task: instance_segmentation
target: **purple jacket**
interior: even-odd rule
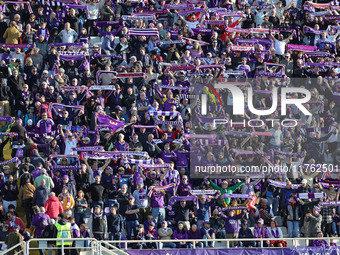
[[[200,231],[202,234],[202,236],[206,235],[208,233],[211,237],[212,235],[213,234],[216,232],[211,228],[209,229],[208,230],[203,227]]]
[[[183,232],[185,233],[179,233],[176,228],[173,233],[173,239],[188,239],[188,235],[186,231]]]
[[[190,229],[187,233],[188,237],[188,239],[202,239],[202,235],[203,236],[201,232],[202,231],[198,229],[194,232],[191,230]]]
[[[36,227],[34,235],[34,237],[40,237],[44,229],[42,229],[40,228],[41,224],[39,223],[41,223],[41,219],[44,218],[45,218],[47,222],[47,224],[50,219],[50,218],[47,214],[43,213],[39,213],[35,215],[32,220],[32,225]]]
[[[164,162],[165,163],[170,163],[172,161],[176,161],[176,157],[177,157],[175,153],[171,151],[169,152],[161,151],[161,158]]]
[[[313,247],[328,247],[328,243],[324,240],[319,241],[321,240],[314,240],[313,243]]]
[[[41,171],[43,171],[39,168],[34,169],[31,173],[32,174],[34,179],[35,179],[41,175]]]
[[[192,190],[193,189],[192,184],[189,183],[185,184],[182,183],[178,186],[177,191],[178,195],[181,196],[188,196],[190,192],[190,190]]]
[[[221,220],[222,218],[225,222],[225,229],[227,234],[230,233],[238,233],[239,231],[239,219],[243,218],[243,217],[245,213],[243,212],[239,214],[232,217],[221,214]],[[268,234],[269,236],[269,231]]]
[[[128,143],[124,142],[126,143],[122,144],[118,142],[115,143],[115,149],[116,147],[117,151],[129,151],[129,147]]]
[[[187,167],[189,164],[189,152],[187,151],[174,151],[177,156],[176,166],[179,167]]]
[[[164,193],[160,191],[153,191],[151,197],[151,207],[154,208],[164,208],[165,204],[164,199]]]
[[[47,119],[46,121],[42,120],[39,120],[37,124],[37,130],[41,136],[43,134],[48,134],[50,135],[55,129],[55,124],[53,120],[51,119]]]
[[[257,225],[254,229],[254,238],[261,238],[262,235],[262,238],[270,238],[269,232],[266,226],[264,226],[260,229]]]

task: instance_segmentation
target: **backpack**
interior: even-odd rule
[[[38,226],[41,230],[44,230],[47,225],[48,227],[48,220],[47,222],[46,218],[42,217],[39,221]]]

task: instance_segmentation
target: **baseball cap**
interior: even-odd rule
[[[210,222],[208,221],[204,221],[204,224],[210,224]]]
[[[156,223],[152,222],[148,225],[155,226],[155,224]]]
[[[241,224],[247,224],[249,222],[245,219],[242,219],[241,222]]]
[[[285,56],[286,57],[290,57],[291,56],[290,53],[286,53]]]
[[[68,175],[64,175],[63,178],[64,179],[69,179],[69,176]]]
[[[134,197],[133,196],[129,196],[128,200],[129,199],[134,199]]]
[[[307,182],[306,178],[305,180],[304,178],[301,182],[301,184],[306,184]]]
[[[135,107],[133,107],[129,110],[132,111],[137,111],[137,108]]]
[[[132,59],[136,59],[137,60],[136,56],[132,56],[131,55],[130,60]]]
[[[259,218],[258,221],[258,223],[264,224],[264,220],[261,218]]]
[[[315,206],[312,208],[318,212],[320,212],[320,210],[321,210],[319,206]]]
[[[121,106],[116,106],[115,109],[118,110],[122,111],[123,110]]]

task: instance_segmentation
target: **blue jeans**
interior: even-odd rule
[[[202,242],[198,242],[200,243],[196,244],[196,248],[203,248],[203,246],[204,246]],[[188,248],[191,249],[193,249],[194,245],[193,247],[193,243],[189,242],[188,244]]]
[[[126,221],[126,225],[127,237],[128,240],[132,240],[131,237],[132,231],[135,238],[137,234],[137,229],[139,224],[138,220],[133,220],[131,221]]]
[[[165,209],[163,208],[152,208],[152,210],[151,214],[153,217],[156,224],[156,225],[160,223],[165,220]]]
[[[214,243],[216,242],[212,241],[205,241],[204,243],[204,247],[209,247],[207,246],[214,247]],[[204,234],[203,239],[208,239],[206,235],[205,236]]]
[[[287,225],[288,229],[289,238],[299,238],[299,221],[287,221]]]
[[[167,242],[165,243],[160,243],[160,248],[159,246],[160,249],[167,248],[172,248],[172,249],[176,248],[176,244],[172,242]]]
[[[78,226],[79,226],[84,223],[85,223],[86,215],[86,213],[75,213],[75,221]]]
[[[275,216],[277,215],[278,211],[279,202],[277,197],[272,197],[274,198],[267,197],[268,202],[268,206],[271,207],[274,215]]]
[[[336,222],[333,222],[332,225],[332,230],[333,234],[338,234],[339,232],[339,227]]]
[[[146,243],[147,248],[150,249],[158,249],[158,243],[156,242],[152,243]],[[157,240],[150,237],[146,237],[146,240]]]
[[[121,234],[119,233],[110,233],[109,236],[109,240],[113,241],[116,240],[121,240]],[[118,247],[120,250],[121,246],[120,243],[115,243],[114,246]]]

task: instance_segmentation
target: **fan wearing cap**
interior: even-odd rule
[[[300,186],[297,190],[297,193],[312,193],[312,189],[308,184],[308,183],[306,179],[302,179],[301,184],[300,182]]]
[[[248,222],[247,219],[241,219],[241,227],[239,231],[238,238],[242,239],[247,238],[254,238],[253,234],[251,230],[248,226]],[[242,247],[255,247],[256,245],[255,241],[239,241],[239,246]]]
[[[307,213],[306,216],[305,221],[308,222],[309,222],[307,232],[308,233],[310,234],[310,237],[316,237],[317,235],[317,233],[322,232],[322,215],[320,214],[321,208],[318,206],[314,206],[313,209],[313,213]]]
[[[147,220],[147,217],[150,213],[149,206],[149,202],[147,194],[147,190],[144,187],[144,185],[143,178],[139,176],[136,181],[137,187],[137,189],[133,192],[133,196],[135,199],[136,205],[138,206],[139,210],[139,222],[143,222]]]
[[[92,227],[93,237],[97,239],[98,240],[105,240],[107,236],[108,227],[107,222],[107,218],[103,211],[101,206],[100,204],[96,204],[92,215]]]
[[[127,236],[128,240],[133,240],[131,236],[132,232],[135,238],[137,235],[137,229],[139,224],[138,217],[139,209],[137,205],[135,204],[135,200],[133,196],[129,196],[128,199],[129,204],[126,207],[125,215],[126,219],[126,226]]]
[[[210,227],[212,226],[211,225],[209,221],[204,221],[203,226],[200,231],[203,236],[202,240],[203,239],[214,239],[216,238],[214,229]],[[215,241],[206,241],[202,243],[204,243],[204,247],[207,248],[213,248],[215,243]]]
[[[257,224],[254,229],[254,238],[260,238],[258,239],[266,238],[270,238],[270,235],[268,229],[264,224],[264,220],[261,218],[259,218]],[[270,243],[270,241],[265,241],[263,245],[264,247],[268,247]],[[257,247],[261,247],[261,246],[260,242],[255,242],[257,243]]]

